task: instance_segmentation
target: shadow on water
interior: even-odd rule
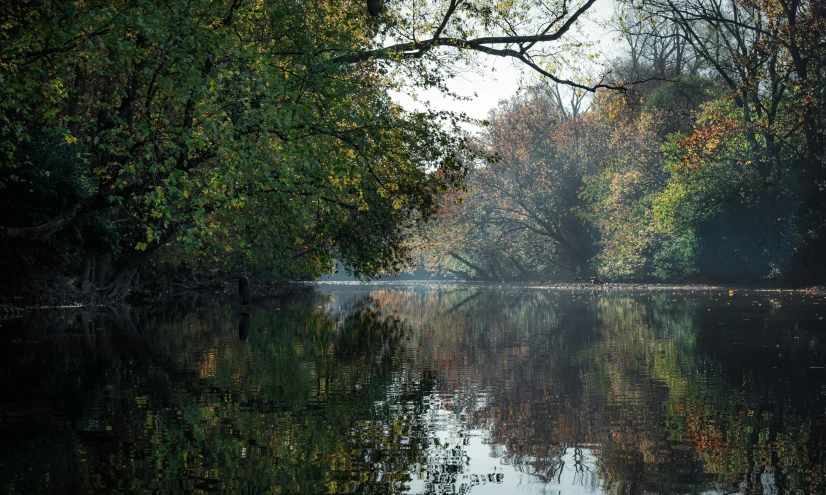
[[[239,330],[239,340],[242,342],[246,342],[249,338],[251,330],[251,321],[249,313],[243,313],[240,315]]]
[[[271,491],[285,493],[502,493],[506,492],[621,493],[809,493],[823,490],[826,473],[826,351],[823,296],[702,292],[596,293],[477,286],[323,286],[253,301],[249,307],[195,296],[147,309],[113,307],[90,312],[42,313],[0,324],[0,491],[12,493],[80,493],[94,491]]]
[[[407,477],[405,469],[421,460],[422,445],[400,441],[410,428],[388,431],[385,416],[376,412],[377,403],[413,414],[431,385],[427,380],[404,380],[396,375],[409,327],[385,319],[366,302],[355,301],[339,314],[328,314],[322,309],[328,297],[311,291],[266,301],[239,315],[229,304],[180,304],[140,314],[125,307],[61,316],[54,322],[27,320],[7,330],[2,368],[3,396],[0,402],[2,492],[85,492],[99,490],[235,490],[252,481],[257,488],[310,493],[347,490],[352,486],[366,486],[360,490],[385,494]]]

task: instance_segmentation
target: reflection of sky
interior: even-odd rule
[[[490,392],[471,386],[450,395],[435,393],[424,399],[425,412],[416,419],[427,436],[430,446],[427,451],[427,465],[412,468],[413,480],[407,485],[407,494],[499,494],[518,493],[541,494],[607,494],[599,477],[596,452],[589,448],[566,448],[563,454],[553,460],[561,467],[550,482],[544,482],[534,473],[532,460],[521,456],[515,465],[505,446],[490,443],[496,424],[487,425],[487,429],[469,429],[467,422],[467,409],[480,410],[490,406]],[[354,302],[377,288],[389,289],[400,285],[391,282],[375,282],[368,284],[356,282],[326,282],[318,285],[322,290],[334,288],[323,308],[326,313],[339,314],[346,311]],[[401,286],[409,290],[418,291],[457,287],[456,283],[429,282],[405,282]],[[390,395],[395,395],[399,391],[391,388]],[[402,415],[408,411],[398,411]]]
[[[465,398],[458,396],[451,398],[433,394],[428,401],[431,407],[421,418],[423,428],[430,437],[427,466],[420,466],[424,476],[415,477],[406,489],[408,493],[504,494],[511,493],[552,494],[581,494],[608,493],[602,488],[597,469],[597,457],[591,449],[568,447],[557,460],[562,467],[551,482],[545,483],[531,473],[529,465],[514,466],[504,445],[490,445],[491,430],[497,427],[494,423],[487,429],[468,429],[463,420],[464,413],[444,408],[445,402],[469,403]],[[486,401],[487,394],[477,394],[474,407],[483,407]]]

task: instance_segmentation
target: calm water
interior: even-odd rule
[[[146,310],[122,307],[85,312],[41,313],[0,324],[0,493],[161,492],[290,493],[813,493],[826,491],[826,303],[824,296],[766,292],[652,292],[575,293],[537,288],[400,284],[396,285],[327,285],[255,301],[243,310],[234,302],[191,297]]]

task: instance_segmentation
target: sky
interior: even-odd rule
[[[447,83],[452,91],[467,97],[476,96],[469,100],[456,100],[445,97],[435,89],[419,93],[418,99],[429,101],[433,109],[467,113],[470,118],[481,119],[487,118],[489,111],[497,105],[500,100],[506,99],[516,94],[520,86],[520,80],[524,82],[529,81],[532,75],[520,62],[500,57],[481,55],[480,60],[485,64],[482,75],[471,73],[463,74]],[[589,12],[590,19],[582,22],[582,32],[592,41],[598,43],[600,52],[610,52],[613,35],[599,25],[599,21],[606,21],[613,13],[613,0],[597,0]],[[412,108],[422,107],[407,95],[399,94],[396,99],[405,107]]]

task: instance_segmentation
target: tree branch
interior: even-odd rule
[[[30,241],[44,241],[49,239],[53,235],[62,229],[77,217],[85,213],[90,211],[109,207],[114,205],[99,196],[93,196],[82,200],[71,207],[66,211],[53,219],[40,225],[23,227],[10,227],[0,226],[0,237],[11,240]]]
[[[585,12],[594,4],[596,0],[588,0],[578,9],[555,31],[551,33],[544,31],[537,34],[525,35],[491,36],[468,39],[441,36],[447,24],[460,2],[456,0],[452,0],[446,14],[429,40],[403,42],[384,47],[341,55],[331,59],[336,63],[360,63],[375,59],[386,60],[399,60],[420,58],[433,49],[439,47],[449,47],[461,50],[470,50],[492,55],[520,60],[534,70],[558,83],[593,92],[600,88],[624,90],[624,87],[600,83],[590,86],[559,77],[541,68],[530,58],[525,49],[513,50],[509,45],[527,45],[531,47],[538,43],[554,42],[562,38]],[[495,48],[504,44],[506,48]]]

